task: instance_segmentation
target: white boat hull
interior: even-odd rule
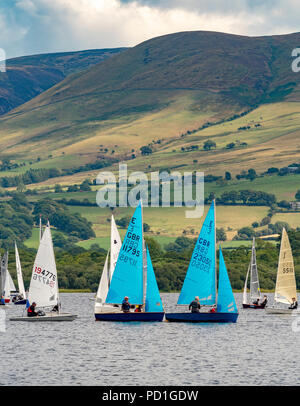
[[[266,307],[265,310],[267,314],[283,314],[290,315],[297,309],[287,309],[271,307]]]
[[[49,322],[56,321],[71,321],[75,320],[78,316],[73,314],[67,313],[56,313],[50,314],[52,313],[46,313],[45,316],[38,316],[30,317],[26,316],[16,317],[12,317],[8,320],[13,321],[21,321],[32,322],[51,321]]]

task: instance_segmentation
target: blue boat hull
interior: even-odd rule
[[[127,322],[160,322],[162,321],[164,317],[164,313],[162,312],[147,312],[137,313],[132,312],[128,313],[96,313],[95,315],[95,319],[99,321],[106,321]]]
[[[20,300],[13,303],[16,305],[25,305],[27,301],[28,300],[24,299],[22,300]]]
[[[168,313],[165,315],[167,321],[172,322],[184,322],[199,323],[203,322],[214,323],[235,323],[238,317],[238,313],[224,313],[220,312],[212,313],[203,313]]]

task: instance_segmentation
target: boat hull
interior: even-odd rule
[[[26,299],[23,299],[18,301],[12,302],[16,305],[25,305],[27,301]]]
[[[106,321],[129,322],[159,322],[163,321],[164,316],[164,312],[144,312],[138,313],[133,312],[127,313],[120,312],[116,313],[95,313],[95,319],[98,321]]]
[[[68,321],[72,321],[74,320],[79,316],[68,313],[53,314],[47,313],[46,312],[45,316],[38,316],[30,317],[26,316],[18,317],[12,317],[8,320],[12,321],[16,321],[35,322],[49,322]]]
[[[243,308],[259,309],[264,309],[265,307],[265,305],[260,305],[248,304],[244,304],[243,302]]]
[[[205,322],[210,323],[235,323],[238,317],[238,313],[224,313],[220,312],[210,313],[209,312],[205,313],[167,313],[165,316],[167,321],[172,322],[180,322],[201,323]]]
[[[297,309],[283,309],[272,307],[267,307],[265,310],[267,314],[282,314],[290,315]]]

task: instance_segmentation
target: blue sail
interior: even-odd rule
[[[140,202],[129,224],[117,261],[106,300],[106,303],[114,303],[118,304],[122,302],[125,296],[128,296],[130,304],[143,304],[143,241],[142,218],[142,207]]]
[[[197,241],[193,253],[178,301],[178,304],[183,305],[187,305],[197,296],[199,296],[200,304],[205,305],[211,305],[216,303],[216,289],[215,252],[216,248],[215,233],[215,205],[213,201],[204,221]]]
[[[149,251],[147,246],[147,279],[146,298],[145,311],[148,312],[164,312],[163,307],[157,284],[153,267]]]
[[[219,276],[218,293],[217,308],[217,312],[230,313],[238,313],[238,312],[231,286],[226,267],[221,248],[220,246],[219,253]]]

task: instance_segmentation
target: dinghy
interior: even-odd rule
[[[95,301],[95,314],[105,312],[110,312],[119,311],[120,309],[113,306],[105,303],[107,295],[118,257],[122,244],[120,236],[113,216],[112,214],[111,223],[111,234],[110,251],[108,251],[102,273],[99,285],[95,299],[91,299]],[[110,265],[108,265],[109,258],[110,256]]]
[[[126,235],[120,250],[111,280],[106,299],[105,304],[109,304],[114,306],[114,310],[109,312],[103,312],[95,313],[96,320],[107,321],[120,321],[125,322],[138,321],[143,322],[158,321],[162,321],[164,316],[164,312],[151,260],[149,251],[145,243],[143,235],[142,205],[140,201],[129,224]],[[142,311],[138,312],[131,309],[128,313],[124,313],[121,309],[122,300],[127,296],[132,307],[138,306],[142,306]],[[106,276],[108,265],[108,258],[106,258]]]
[[[205,219],[193,252],[177,305],[189,305],[198,295],[201,306],[210,306],[214,311],[201,311],[198,313],[182,312],[174,313],[166,313],[166,320],[170,322],[192,322],[196,323],[203,322],[214,322],[219,323],[236,322],[238,316],[238,312],[228,275],[221,248],[219,248],[219,273],[218,296],[216,290],[216,233],[215,210],[215,201],[213,201]]]
[[[256,305],[253,303],[249,303],[255,300],[261,300],[261,295],[259,281],[257,266],[256,259],[255,242],[255,238],[253,238],[252,247],[251,258],[246,277],[244,286],[243,299],[243,308],[264,309],[266,305],[260,304]],[[247,295],[247,290],[248,278],[250,272],[250,300],[248,300]]]
[[[15,301],[14,299],[12,300],[15,305],[22,305],[26,304],[26,294],[24,286],[20,259],[16,242],[15,243],[15,251],[16,269],[18,285],[18,293],[15,297]]]
[[[293,257],[288,235],[284,227],[282,230],[282,234],[277,274],[274,299],[274,305],[265,309],[267,314],[290,314],[295,310],[282,305],[291,305],[294,297],[297,301],[297,295],[295,274]]]
[[[78,316],[68,313],[62,313],[60,307],[57,273],[56,266],[49,221],[42,236],[34,263],[30,285],[27,306],[35,302],[38,308],[43,310],[39,311],[40,315],[32,317],[23,316],[10,318],[11,321],[24,321],[28,322],[47,321],[73,321]],[[53,311],[55,307],[57,311]]]

